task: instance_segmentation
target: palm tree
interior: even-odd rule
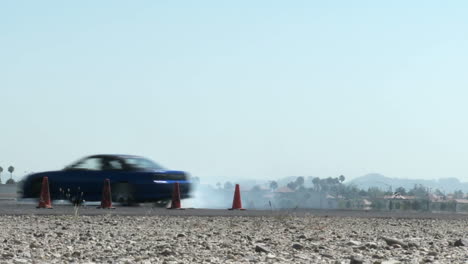
[[[8,170],[10,173],[10,178],[12,178],[12,174],[14,171],[14,167],[13,166],[9,166],[8,169]]]
[[[338,179],[339,187],[338,185],[338,190],[339,194],[344,195],[345,191],[345,189],[343,185],[344,180],[345,182],[345,177],[344,175],[340,175],[337,179]]]
[[[301,177],[296,178],[295,182],[298,187],[302,186],[304,183],[304,177],[300,176]]]
[[[335,184],[335,179],[331,177],[329,177],[325,179],[327,185],[331,186]]]
[[[342,184],[345,180],[345,176],[344,175],[340,175],[339,178],[339,180]]]
[[[271,181],[270,184],[270,189],[273,191],[277,189],[278,187],[278,183],[275,181]]]
[[[325,193],[328,192],[330,184],[329,186],[329,180],[325,179],[320,179],[320,184],[319,182],[320,187],[320,191],[325,192]]]
[[[316,177],[312,179],[312,182],[314,186],[314,188],[317,192],[319,190],[320,178]]]
[[[3,169],[0,165],[0,185],[2,183],[1,180],[1,174],[3,171]]]
[[[399,193],[399,194],[404,196],[407,195],[406,190],[404,187],[399,187],[395,189],[395,193]]]
[[[10,173],[10,179],[5,183],[10,184],[14,184],[15,182],[12,177],[12,174],[14,170],[14,167],[13,166],[9,166],[8,169],[8,170]]]

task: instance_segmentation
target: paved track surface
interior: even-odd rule
[[[158,208],[148,204],[133,207],[119,206],[115,206],[115,209],[97,209],[95,205],[88,205],[77,207],[70,205],[54,205],[54,209],[37,209],[34,203],[24,203],[13,201],[0,201],[0,215],[108,215],[106,214],[129,216],[223,216],[227,217],[238,216],[249,216],[253,217],[266,216],[285,216],[289,215],[301,217],[302,216],[343,217],[372,218],[409,218],[432,219],[468,219],[468,214],[433,213],[427,212],[388,212],[368,211],[346,210],[329,210],[307,209],[273,210],[245,210],[245,211],[221,209],[203,209],[189,208],[182,210],[170,210],[163,208]]]

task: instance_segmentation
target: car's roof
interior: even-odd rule
[[[89,158],[122,158],[143,158],[140,156],[135,155],[121,154],[96,154],[98,155],[93,155],[86,157]]]

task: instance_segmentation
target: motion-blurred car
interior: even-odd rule
[[[29,175],[25,178],[22,187],[22,194],[23,198],[38,198],[40,194],[42,180],[44,176],[48,177],[51,199],[69,200],[75,203],[83,201],[99,201],[101,198],[104,180],[110,178],[112,198],[113,201],[128,204],[147,202],[155,202],[163,205],[168,203],[172,196],[173,186],[176,181],[180,183],[181,198],[188,198],[190,190],[190,182],[188,173],[181,171],[167,170],[150,160],[139,156],[123,155],[93,155],[82,159],[66,167],[62,170],[37,173]]]

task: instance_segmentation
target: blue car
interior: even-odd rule
[[[181,171],[167,170],[150,160],[142,157],[129,155],[93,155],[82,159],[68,166],[62,170],[37,173],[29,175],[25,178],[22,187],[22,194],[23,198],[38,198],[40,194],[42,180],[44,176],[48,177],[51,199],[67,199],[74,203],[79,203],[83,201],[100,201],[105,178],[110,180],[111,185],[112,201],[126,204],[130,204],[148,202],[154,202],[158,204],[165,205],[171,200],[174,183],[178,182],[180,186],[181,198],[188,198],[191,185],[188,173]]]

